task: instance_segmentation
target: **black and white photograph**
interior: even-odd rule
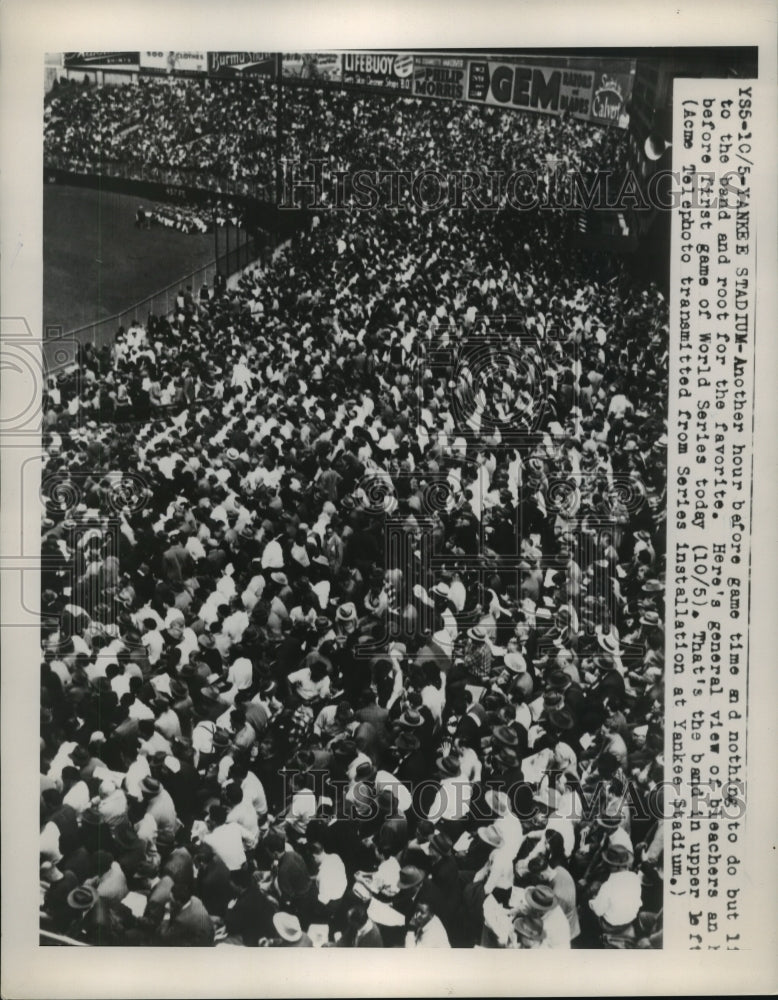
[[[19,481],[26,519],[4,552],[5,589],[23,608],[4,633],[33,633],[32,654],[14,662],[35,685],[25,724],[38,744],[35,809],[4,814],[24,842],[38,841],[39,881],[25,890],[38,912],[34,941],[45,964],[111,949],[120,968],[173,951],[180,969],[203,948],[217,960],[265,965],[283,948],[425,950],[445,978],[446,952],[546,951],[577,952],[750,951],[756,913],[743,888],[754,875],[748,711],[760,680],[750,644],[754,499],[754,341],[772,335],[769,317],[756,317],[758,240],[770,240],[755,193],[775,128],[757,116],[759,84],[775,71],[756,37],[698,46],[688,35],[674,44],[575,44],[549,27],[547,45],[495,27],[489,43],[399,44],[377,27],[362,46],[332,26],[320,42],[279,45],[258,19],[232,36],[258,51],[235,51],[181,29],[180,40],[146,22],[123,49],[40,51],[37,123],[40,240],[38,320],[4,319],[3,367],[23,378],[28,334],[40,344],[37,402],[3,423],[37,454],[5,469]],[[24,240],[2,240],[5,267]],[[388,995],[374,979],[362,995]]]

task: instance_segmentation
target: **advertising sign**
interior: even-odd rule
[[[344,52],[342,56],[342,82],[347,85],[379,90],[411,93],[412,79],[414,56],[409,52]]]
[[[268,75],[275,72],[275,53],[269,52],[208,52],[208,71],[210,75],[225,76],[231,76],[249,74],[259,74]]]
[[[338,83],[342,81],[342,55],[338,52],[305,52],[301,53],[284,53],[282,59],[282,77],[311,81],[320,81]]]
[[[629,124],[629,116],[626,106],[631,94],[633,76],[629,73],[612,73],[605,72],[596,74],[591,111],[592,121],[619,126],[626,129]]]
[[[449,100],[461,100],[465,98],[466,90],[467,60],[458,56],[439,56],[415,55],[413,61],[413,92],[415,96]]]
[[[567,69],[510,62],[486,60],[472,60],[469,65],[467,99],[475,102],[558,115],[566,112],[577,118],[590,119],[595,72],[588,69]]]
[[[114,52],[64,52],[64,65],[70,68],[112,66],[117,65],[138,66],[139,58],[139,52]]]
[[[140,52],[140,68],[142,73],[157,74],[195,74],[206,73],[208,66],[207,54],[203,52],[194,52],[186,51],[176,52],[154,51]]]

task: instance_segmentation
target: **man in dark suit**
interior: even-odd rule
[[[179,532],[175,531],[169,534],[169,545],[162,555],[162,571],[165,578],[171,582],[181,582],[192,577],[195,571],[194,561],[190,553],[181,543]]]
[[[237,889],[232,881],[230,872],[223,860],[217,856],[209,845],[203,843],[198,849],[194,858],[196,881],[195,885],[197,893],[209,913],[215,917],[224,918],[229,904],[237,894]]]
[[[276,906],[260,888],[250,871],[242,870],[233,874],[233,880],[237,882],[239,894],[233,905],[226,912],[224,920],[225,927],[230,937],[238,939],[245,946],[257,946],[260,939],[273,937],[274,933],[273,917],[276,912]]]
[[[399,760],[394,772],[398,779],[409,787],[413,793],[417,785],[431,777],[433,773],[432,760],[430,756],[420,748],[418,737],[413,732],[401,732],[395,740],[395,747],[399,754]]]
[[[610,656],[605,654],[595,656],[592,664],[595,669],[595,679],[588,693],[588,704],[593,704],[613,710],[619,710],[625,703],[625,686],[623,677],[616,668]]]
[[[384,748],[388,741],[387,721],[390,713],[376,703],[376,695],[372,688],[367,688],[360,695],[360,707],[355,714],[356,720],[360,723],[369,723],[375,731],[379,750]]]
[[[585,703],[585,695],[580,685],[574,682],[565,671],[556,669],[551,671],[546,680],[546,688],[561,693],[564,700],[564,705],[573,715],[574,719],[579,719]]]
[[[43,807],[42,811],[46,821],[54,824],[57,828],[59,835],[59,845],[60,853],[64,857],[70,854],[79,847],[81,840],[76,811],[72,806],[63,804],[62,795],[59,790],[54,788],[45,790],[42,795]]]
[[[214,925],[202,901],[191,893],[187,887],[174,882],[171,891],[171,910],[169,922],[163,925],[161,933],[162,942],[166,945],[199,947],[214,946]]]
[[[485,716],[485,709],[479,704],[469,705],[468,711],[458,720],[455,736],[456,740],[463,746],[470,747],[478,751],[480,748]]]
[[[384,944],[380,929],[368,918],[366,908],[363,903],[358,903],[348,909],[346,923],[346,928],[337,946],[346,947],[383,948]]]
[[[431,861],[429,872],[420,894],[420,899],[430,904],[435,914],[441,920],[451,941],[456,941],[457,926],[460,922],[460,909],[462,902],[462,892],[458,866],[453,856],[453,845],[451,839],[445,834],[436,830],[429,839],[429,853]]]
[[[508,746],[498,746],[491,754],[487,776],[489,780],[488,787],[506,792],[523,782],[522,767],[516,750]]]

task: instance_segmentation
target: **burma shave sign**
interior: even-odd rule
[[[484,61],[473,60],[469,62],[467,101],[558,115],[565,113],[577,118],[590,119],[595,73],[589,70],[560,68],[490,60]]]
[[[271,74],[275,71],[276,61],[275,54],[270,52],[245,52],[223,51],[221,52],[208,52],[208,71],[210,75],[227,76],[260,74],[267,75]]]

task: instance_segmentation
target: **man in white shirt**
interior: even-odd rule
[[[607,848],[603,855],[603,860],[612,872],[589,903],[592,912],[611,928],[628,926],[635,920],[640,910],[642,902],[642,887],[639,873],[628,870],[634,859],[630,851],[618,844]]]
[[[451,948],[448,936],[442,923],[438,917],[434,915],[429,903],[419,902],[410,923],[411,929],[406,933],[405,948],[412,948],[424,947],[429,948]]]
[[[233,705],[238,692],[245,690],[250,687],[253,681],[253,669],[251,661],[246,657],[239,657],[233,662],[229,668],[227,676],[227,680],[230,686],[221,696],[221,701],[229,705]]]
[[[237,763],[232,763],[230,770],[230,779],[240,784],[243,800],[251,806],[256,816],[258,826],[264,824],[267,818],[268,806],[265,791],[261,781],[255,773],[249,770],[245,762],[241,761]]]
[[[470,810],[470,802],[472,795],[472,784],[459,771],[459,762],[450,755],[442,759],[439,766],[444,770],[439,789],[428,812],[428,817],[432,823],[437,823],[443,820],[456,820],[464,818]],[[457,773],[451,773],[455,769]]]
[[[493,825],[502,837],[504,846],[513,861],[518,853],[524,838],[523,828],[520,819],[510,810],[510,801],[506,792],[490,789],[485,796],[485,802],[496,815],[496,818]]]
[[[554,950],[571,949],[570,925],[564,912],[550,887],[546,885],[535,885],[523,890],[517,889],[511,900],[512,904],[516,903],[518,914],[542,920],[545,935],[541,947]]]
[[[146,754],[138,753],[137,757],[129,766],[124,781],[124,785],[128,795],[137,800],[142,799],[142,792],[141,783],[146,778],[151,777],[151,771]]]
[[[313,861],[317,868],[315,879],[318,886],[318,899],[324,905],[339,902],[343,897],[348,886],[348,881],[344,863],[338,854],[326,853],[320,843],[314,842],[311,847]]]
[[[248,614],[241,606],[223,620],[223,630],[231,639],[235,643],[239,643],[249,623]]]
[[[492,851],[485,865],[474,877],[473,882],[484,880],[484,892],[488,896],[497,889],[508,890],[512,888],[514,880],[514,868],[513,863],[515,855],[511,847],[503,844]]]
[[[296,693],[301,701],[308,703],[326,698],[329,694],[330,688],[330,679],[327,673],[326,664],[320,660],[312,663],[310,667],[305,667],[288,675],[287,679],[290,686]]]
[[[63,772],[63,789],[65,793],[63,797],[63,804],[72,807],[79,816],[87,809],[91,801],[91,797],[87,783],[80,779],[78,770],[73,767],[67,767]]]
[[[230,871],[237,871],[246,863],[246,856],[241,827],[237,822],[228,822],[225,808],[221,806],[212,806],[208,824],[213,828],[203,839],[222,860]]]
[[[223,791],[223,799],[230,807],[227,817],[227,824],[235,823],[239,826],[245,847],[249,849],[255,848],[259,839],[259,826],[257,813],[252,804],[244,795],[241,786],[234,782],[230,782]]]

